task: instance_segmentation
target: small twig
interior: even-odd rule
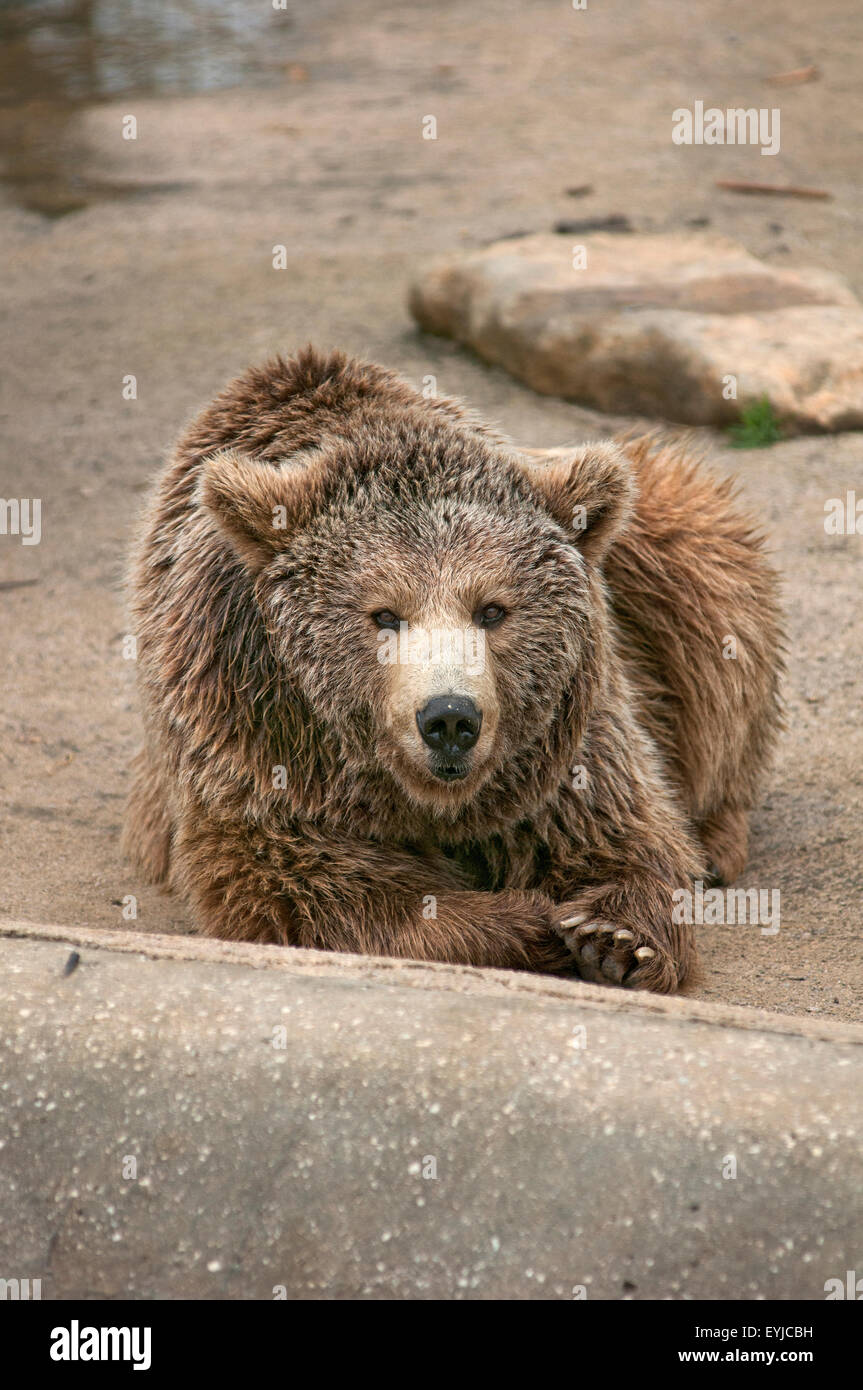
[[[606,231],[618,233],[628,233],[634,230],[629,218],[623,214],[617,213],[601,216],[577,220],[565,219],[554,224],[554,232],[560,234],[578,234],[601,231]]]
[[[769,84],[781,86],[801,84],[816,79],[819,75],[817,67],[813,64],[805,67],[778,74],[771,75],[766,79]]]
[[[747,194],[763,194],[775,196],[784,196],[811,199],[828,200],[832,199],[832,194],[824,190],[816,189],[793,185],[779,186],[754,181],[740,180],[724,180],[716,180],[717,187],[730,191]]]

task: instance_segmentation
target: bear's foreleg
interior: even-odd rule
[[[650,742],[620,704],[614,715],[597,715],[583,757],[583,788],[564,787],[553,834],[549,835],[547,870],[536,885],[558,904],[557,929],[572,953],[580,975],[588,980],[672,993],[692,977],[695,964],[694,932],[686,913],[686,894],[702,867],[702,852],[690,835],[685,814],[665,780]]]
[[[252,825],[212,820],[199,807],[184,816],[175,843],[177,880],[191,904],[199,929],[210,935],[232,939],[480,966],[573,974],[572,956],[554,927],[555,907],[542,893],[513,890],[489,893],[466,890],[450,860],[365,841],[344,839],[313,826],[278,836]]]

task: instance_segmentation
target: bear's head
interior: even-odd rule
[[[602,677],[606,631],[601,568],[607,548],[630,513],[634,486],[627,456],[613,443],[527,454],[481,428],[452,401],[427,401],[390,374],[381,374],[379,389],[365,391],[340,413],[329,399],[316,430],[313,403],[302,413],[302,432],[287,426],[257,457],[241,447],[227,447],[203,459],[198,499],[245,568],[280,670],[352,765],[386,769],[412,804],[452,819],[483,788],[518,788],[555,740],[575,747]]]

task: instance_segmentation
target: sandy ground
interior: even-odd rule
[[[525,444],[550,445],[606,433],[622,424],[532,393],[449,344],[418,334],[405,309],[406,284],[431,254],[521,231],[550,229],[558,219],[625,212],[639,230],[675,229],[701,218],[777,265],[818,264],[842,272],[863,295],[858,170],[863,108],[859,98],[860,12],[856,0],[672,3],[665,0],[577,12],[564,3],[477,0],[406,11],[388,0],[323,3],[268,44],[266,83],[182,96],[127,96],[59,111],[45,104],[0,113],[6,135],[17,120],[29,145],[50,144],[53,175],[74,173],[84,205],[60,218],[21,207],[20,186],[0,184],[4,317],[0,494],[42,498],[42,541],[34,547],[0,536],[0,603],[2,651],[0,913],[36,921],[181,932],[189,928],[181,905],[136,881],[118,851],[127,762],[139,738],[132,663],[123,660],[122,572],[143,494],[178,428],[224,381],[249,362],[310,340],[366,354],[468,399]],[[785,575],[789,622],[788,731],[754,828],[751,864],[743,884],[781,891],[782,928],[776,937],[747,926],[702,929],[703,997],[787,1012],[863,1020],[860,922],[863,737],[859,726],[863,538],[825,535],[824,503],[861,483],[861,436],[798,439],[763,451],[735,452],[707,431],[700,440],[722,470],[737,470]],[[707,104],[781,107],[782,152],[771,160],[752,148],[682,148],[670,142],[671,110],[700,98]],[[727,176],[819,185],[834,194],[829,203],[736,197],[713,186]],[[764,77],[812,62],[821,79],[787,90],[768,86]],[[122,116],[138,120],[138,140],[120,138]],[[137,897],[137,922],[123,922],[122,899]],[[421,139],[423,117],[437,118],[438,140]],[[122,377],[136,376],[138,400],[123,400]],[[276,244],[287,247],[287,270],[271,268]]]

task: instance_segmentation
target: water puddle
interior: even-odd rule
[[[83,152],[75,137],[76,118],[84,107],[126,96],[183,95],[245,85],[260,87],[280,82],[291,57],[296,28],[290,15],[248,0],[11,0],[0,0],[0,180],[19,205],[49,217],[60,217],[104,198],[137,197],[170,190],[171,185],[126,185],[88,178],[82,173]]]

